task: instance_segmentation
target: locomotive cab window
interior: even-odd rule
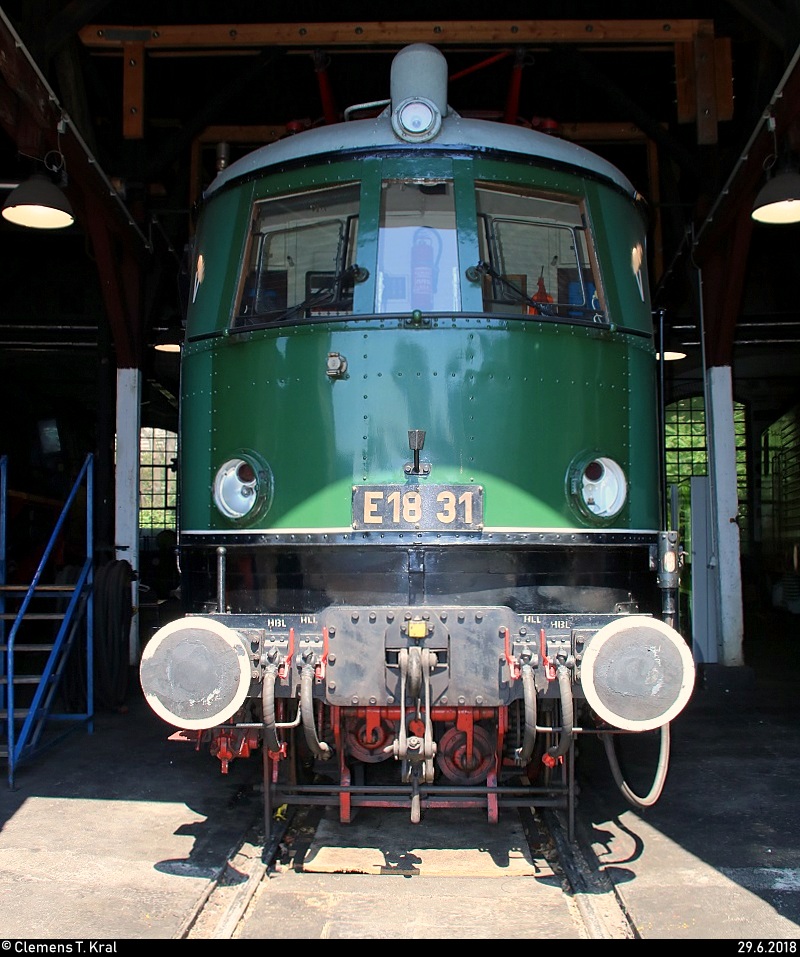
[[[387,180],[382,185],[376,299],[376,311],[380,313],[406,312],[410,310],[446,312],[460,310],[460,287],[455,213],[452,181]]]
[[[253,225],[241,280],[233,324],[235,328],[275,321],[284,321],[319,316],[350,315],[353,308],[353,270],[358,218],[359,189],[355,184],[265,200],[256,204],[253,215]]]
[[[579,205],[565,201],[515,194],[479,187],[476,192],[479,227],[480,258],[483,263],[483,298],[485,311],[587,319],[603,319],[600,285],[592,265],[588,234]]]

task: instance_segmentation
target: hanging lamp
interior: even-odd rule
[[[74,215],[70,204],[64,193],[46,174],[34,173],[31,177],[12,190],[2,207],[2,216],[9,222],[26,227],[38,229],[58,229],[73,225]]]

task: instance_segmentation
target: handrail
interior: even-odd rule
[[[93,579],[93,457],[90,453],[85,459],[57,521],[21,603],[6,642],[7,713],[8,771],[9,786],[13,788],[15,768],[26,746],[42,705],[76,612]],[[15,736],[14,682],[14,644],[22,622],[69,514],[84,480],[86,484],[86,558],[54,643],[19,735]],[[93,626],[92,601],[86,601],[86,636],[87,672],[86,713],[75,716],[90,721],[93,715]],[[2,566],[0,570],[0,584],[5,584],[6,513],[7,509],[6,456],[0,458],[0,493],[2,497],[0,543]]]
[[[7,467],[8,463],[7,455],[1,455],[0,460],[0,586],[6,585],[7,563]],[[7,695],[4,686],[0,686],[0,708],[7,708]],[[0,643],[5,643],[6,624],[4,619],[0,617]],[[5,592],[0,590],[0,614],[5,613]],[[5,676],[5,655],[0,668],[0,676]]]
[[[13,758],[12,767],[19,761],[35,723],[39,718],[39,712],[48,690],[48,686],[56,667],[58,656],[70,627],[74,613],[84,595],[84,590],[92,577],[92,558],[87,558],[76,583],[51,653],[44,668],[38,685],[24,722],[16,741],[16,747],[13,746],[12,735],[9,736],[9,756]],[[81,718],[91,716],[91,699],[87,697],[87,715],[80,715]],[[87,615],[91,615],[91,602],[87,602]],[[91,696],[91,683],[86,694]]]

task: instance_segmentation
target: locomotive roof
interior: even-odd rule
[[[440,132],[434,139],[413,148],[429,152],[447,152],[471,150],[517,154],[520,158],[569,168],[608,180],[633,198],[639,195],[631,183],[615,166],[583,147],[552,135],[513,125],[491,121],[464,118],[449,110],[443,118]],[[346,154],[374,150],[407,152],[410,146],[394,134],[388,110],[375,119],[349,121],[305,131],[264,146],[234,162],[217,176],[205,192],[207,197],[226,185],[242,178],[248,178],[260,171],[295,163],[304,158]]]

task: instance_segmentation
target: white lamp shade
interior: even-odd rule
[[[40,229],[58,229],[71,225],[74,221],[74,216],[69,202],[63,192],[47,177],[41,174],[35,174],[22,183],[9,194],[2,208],[2,216],[10,222],[23,226]]]
[[[767,181],[758,194],[752,212],[752,218],[757,221],[770,224],[786,224],[800,221],[800,173],[792,171],[784,171],[778,173]]]
[[[185,334],[182,326],[179,321],[169,322],[168,327],[159,334],[153,345],[154,349],[159,352],[174,353],[180,353],[182,348]]]

